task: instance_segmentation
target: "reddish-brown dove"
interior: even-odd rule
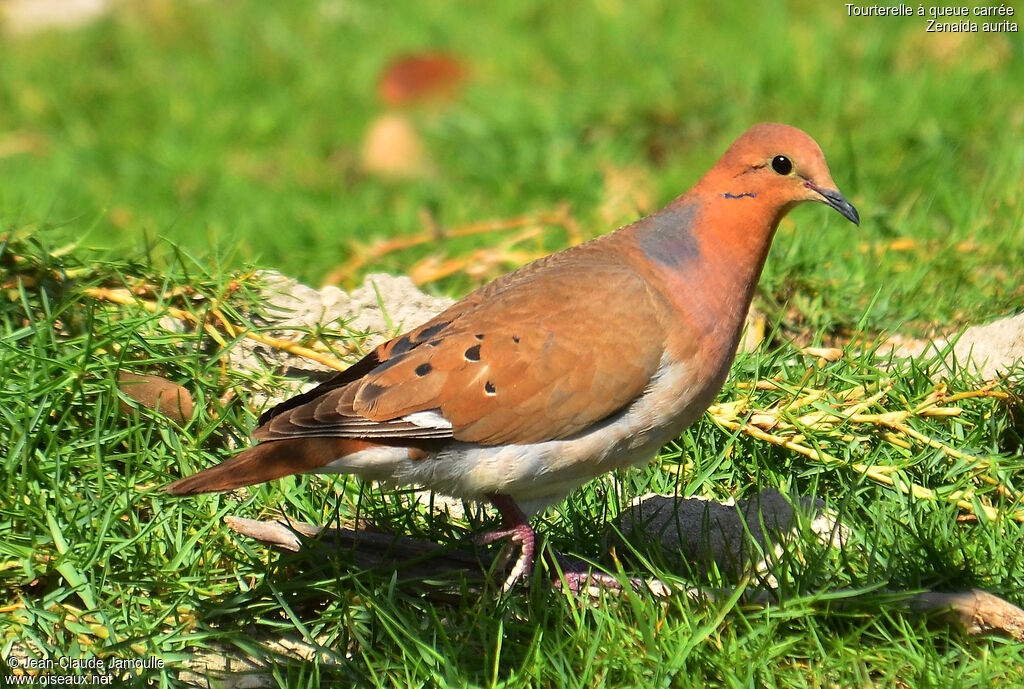
[[[806,201],[824,202],[858,225],[858,212],[836,188],[819,145],[803,131],[782,124],[760,124],[743,133],[695,186],[657,212],[619,230],[536,261],[483,286],[421,326],[383,344],[341,374],[263,414],[253,435],[260,443],[214,467],[169,485],[167,491],[176,495],[228,490],[299,473],[349,473],[394,485],[412,484],[461,498],[491,501],[503,517],[502,529],[479,536],[480,544],[508,538],[520,549],[506,588],[529,574],[534,564],[535,536],[525,514],[557,501],[586,481],[617,468],[648,461],[709,407],[726,378],[772,238],[784,214]]]

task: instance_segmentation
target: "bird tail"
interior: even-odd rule
[[[321,468],[334,460],[358,450],[367,443],[357,440],[333,438],[302,438],[271,441],[253,446],[215,466],[167,485],[164,489],[169,494],[179,496],[231,490]]]

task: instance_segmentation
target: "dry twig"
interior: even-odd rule
[[[215,306],[208,311],[211,318],[205,318],[186,310],[153,301],[139,298],[131,290],[123,288],[114,289],[94,287],[85,289],[86,294],[95,299],[125,305],[133,305],[138,306],[153,314],[165,314],[194,326],[201,326],[220,346],[227,346],[224,333],[232,338],[243,337],[256,341],[276,349],[309,359],[338,370],[344,370],[349,366],[330,354],[322,353],[294,342],[261,334],[250,329],[242,329],[231,324]],[[214,324],[220,324],[223,334]]]
[[[486,252],[489,266],[499,262],[523,263],[537,257],[531,253],[510,251],[510,246],[538,235],[545,224],[561,227],[567,232],[569,245],[579,244],[581,237],[579,226],[570,212],[567,204],[562,204],[555,210],[495,220],[483,221],[449,229],[437,225],[429,215],[425,217],[426,230],[412,236],[378,240],[368,245],[352,243],[353,255],[350,260],[329,273],[324,281],[324,285],[340,284],[353,278],[364,267],[379,260],[389,254],[433,242],[440,242],[447,238],[462,237],[493,232],[502,232],[522,228],[527,230],[506,244],[506,250],[497,259],[493,249]],[[474,264],[474,259],[443,259],[433,258],[421,263],[414,280],[418,284],[439,279]],[[431,261],[441,264],[437,270],[431,271]]]
[[[827,406],[812,404],[828,397],[828,390],[793,389],[788,385],[772,380],[760,380],[753,383],[739,383],[740,388],[780,391],[784,396],[770,409],[749,409],[749,401],[745,399],[712,406],[709,411],[713,419],[723,427],[796,452],[825,464],[847,466],[873,480],[920,499],[948,501],[977,516],[978,509],[989,520],[998,519],[1002,514],[995,508],[986,504],[971,490],[936,491],[904,479],[900,467],[893,465],[870,465],[841,459],[823,450],[818,440],[831,437],[843,442],[854,440],[848,429],[859,426],[871,426],[887,430],[874,434],[886,441],[905,449],[913,448],[912,441],[937,449],[951,457],[972,463],[982,481],[998,486],[1001,494],[1016,500],[1014,493],[996,479],[979,472],[990,467],[990,460],[962,452],[913,428],[907,423],[910,419],[930,417],[944,418],[960,416],[962,409],[951,404],[965,400],[985,397],[1010,400],[1010,393],[993,389],[995,384],[953,395],[946,395],[944,385],[937,386],[925,402],[913,408],[879,413],[867,413],[868,409],[880,404],[891,389],[891,383],[882,380],[877,391],[868,396],[864,387],[857,386],[833,395],[838,401]],[[1019,510],[1003,515],[1024,523],[1024,511]],[[816,442],[808,443],[804,439],[810,434]],[[804,407],[814,410],[798,414]]]

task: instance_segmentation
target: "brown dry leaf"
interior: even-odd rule
[[[454,99],[468,72],[461,63],[452,57],[436,53],[424,53],[401,56],[389,63],[381,73],[377,87],[378,96],[389,106],[407,105],[428,100],[440,101]]]
[[[192,416],[194,408],[193,400],[188,390],[177,384],[157,376],[136,374],[127,372],[118,372],[118,388],[126,396],[140,405],[163,414],[182,427]],[[132,413],[132,406],[122,400],[121,405],[122,412],[127,415]]]
[[[478,249],[466,256],[451,258],[428,257],[412,267],[408,274],[417,285],[435,281],[457,272],[462,272],[477,281],[483,281],[495,277],[494,273],[499,273],[507,270],[509,266],[519,266],[546,255],[543,251],[527,251],[514,248],[516,244],[542,236],[543,230],[539,227],[530,227],[506,239],[498,246]]]
[[[421,139],[407,118],[398,114],[383,114],[372,122],[365,137],[361,151],[361,166],[365,172],[393,179],[411,179],[427,177],[432,173],[433,168]]]
[[[324,286],[351,282],[364,266],[371,265],[384,256],[405,249],[430,243],[437,243],[446,239],[495,232],[505,232],[519,228],[527,228],[499,245],[498,251],[506,251],[518,242],[539,237],[543,231],[543,226],[550,225],[564,229],[570,247],[582,241],[580,227],[564,203],[554,210],[531,214],[476,222],[453,228],[441,227],[428,212],[422,212],[421,217],[426,230],[415,235],[386,239],[379,239],[368,245],[353,242],[351,246],[353,256],[343,264],[330,271],[323,281]],[[425,258],[413,268],[411,276],[417,284],[433,281],[452,273],[464,270],[472,277],[478,277],[492,271],[494,261],[490,260],[482,267],[474,266],[465,259],[450,259],[443,255]],[[508,253],[503,260],[513,266],[518,266],[545,255],[543,251]]]
[[[764,430],[772,430],[776,428],[780,425],[780,421],[777,415],[764,413],[755,413],[748,419],[747,423],[751,425],[756,426]]]

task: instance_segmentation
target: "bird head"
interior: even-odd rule
[[[855,224],[859,224],[859,213],[836,187],[820,148],[810,136],[797,128],[782,124],[764,123],[750,128],[733,143],[712,171],[714,188],[725,198],[741,199],[747,197],[759,199],[758,205],[769,205],[777,209],[778,220],[795,205],[809,201],[825,203]]]

